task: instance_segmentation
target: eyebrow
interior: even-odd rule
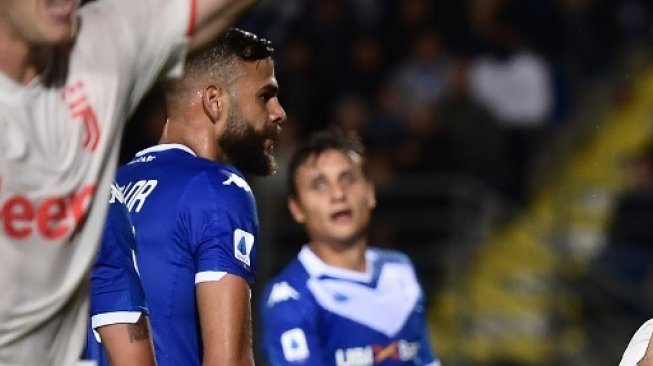
[[[260,92],[269,93],[273,93],[271,94],[277,95],[279,91],[279,86],[275,84],[271,83],[268,83],[260,89]]]

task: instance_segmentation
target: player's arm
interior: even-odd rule
[[[262,324],[262,348],[269,366],[323,365],[322,344],[319,339],[321,333],[317,324],[319,318],[315,305],[303,294],[299,294],[288,282],[269,283],[264,293],[259,307]]]
[[[217,281],[202,282],[197,284],[196,292],[204,352],[203,359],[203,366],[219,365],[224,366],[239,366],[254,365],[252,350],[252,341],[250,291],[249,285],[243,278],[229,273]]]
[[[637,364],[637,366],[653,366],[653,338],[650,338],[648,344],[646,352],[644,356]]]
[[[154,356],[147,317],[142,314],[136,323],[119,323],[102,326],[95,329],[99,334],[110,365],[115,366],[144,366],[155,365]]]
[[[653,357],[653,347],[651,344],[653,337],[652,338],[653,330],[653,319],[651,319],[646,322],[636,331],[623,354],[619,366],[646,366],[653,365],[652,359]]]
[[[190,17],[195,16],[194,23],[190,41],[190,51],[196,50],[206,45],[227,30],[227,28],[234,24],[245,11],[258,2],[258,0],[189,0],[195,8],[191,11],[196,13]]]

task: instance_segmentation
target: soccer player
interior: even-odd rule
[[[154,365],[154,358],[148,323],[145,296],[135,265],[135,253],[137,249],[134,229],[121,192],[112,184],[109,210],[104,229],[103,238],[95,265],[92,271],[90,303],[91,325],[89,329],[83,358],[96,361],[98,366],[143,366]]]
[[[258,222],[254,197],[243,173],[265,176],[275,172],[273,146],[286,114],[277,97],[278,85],[274,72],[273,51],[270,42],[240,29],[232,28],[214,44],[187,59],[184,77],[166,84],[167,121],[160,144],[137,153],[130,163],[119,169],[117,180],[134,224],[138,243],[137,259],[149,310],[157,365],[253,365],[252,349],[250,291],[255,271]]]
[[[365,366],[370,365],[440,365],[439,361],[432,351],[424,315],[423,295],[411,263],[406,256],[398,252],[369,247],[366,234],[372,210],[376,204],[374,188],[368,177],[362,147],[355,138],[334,132],[320,132],[310,138],[294,152],[288,167],[289,209],[294,219],[305,227],[310,241],[289,265],[267,285],[260,305],[263,324],[263,349],[271,365]]]
[[[0,0],[0,269],[0,294],[0,365],[71,365],[78,360],[85,340],[88,296],[87,276],[98,247],[108,203],[106,199],[94,200],[96,196],[107,197],[114,174],[119,147],[118,140],[125,121],[149,87],[161,75],[173,75],[180,72],[185,53],[194,51],[225,31],[255,0],[100,0],[88,3],[77,11],[80,0]]]
[[[652,336],[653,332],[653,318],[643,324],[636,332],[627,347],[618,366],[653,366],[653,340]]]

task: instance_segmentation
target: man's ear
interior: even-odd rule
[[[209,85],[203,90],[202,95],[202,100],[203,108],[205,113],[214,124],[218,122],[224,115],[226,101],[224,97],[226,95],[225,91],[221,88],[215,85]]]
[[[288,200],[288,208],[293,218],[296,222],[300,224],[304,224],[306,218],[302,208],[301,207],[299,203],[295,197],[289,197]]]

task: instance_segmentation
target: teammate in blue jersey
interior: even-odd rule
[[[260,305],[263,322],[263,348],[270,365],[353,366],[392,365],[440,365],[432,350],[424,316],[423,296],[412,265],[406,256],[398,252],[368,247],[366,232],[372,210],[376,204],[374,189],[366,171],[362,147],[354,137],[334,132],[320,132],[307,140],[293,155],[288,168],[289,208],[294,219],[305,227],[310,240],[291,263],[267,285]]]
[[[147,317],[147,312],[144,292],[135,266],[134,255],[136,248],[134,229],[121,192],[112,184],[109,210],[105,225],[101,246],[91,276],[91,299],[90,303],[91,325],[89,329],[83,358],[96,361],[98,366],[125,366],[129,365],[138,366],[155,365]]]
[[[267,176],[276,170],[272,149],[286,115],[277,97],[278,85],[274,74],[273,51],[270,42],[238,29],[230,29],[219,41],[203,52],[193,55],[187,60],[184,77],[166,85],[166,104],[168,119],[160,144],[139,152],[129,164],[119,169],[117,180],[134,224],[139,245],[137,256],[141,277],[147,300],[158,366],[175,365],[253,365],[250,294],[256,266],[256,247],[258,239],[258,221],[254,197],[243,173]]]

